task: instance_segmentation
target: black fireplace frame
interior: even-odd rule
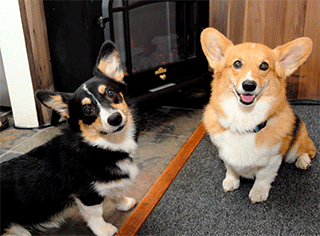
[[[97,25],[103,28],[108,21],[110,24],[110,38],[113,42],[115,40],[114,31],[114,13],[122,12],[123,14],[124,31],[126,54],[126,66],[128,75],[125,78],[129,88],[129,94],[135,97],[140,101],[164,94],[170,91],[173,91],[198,82],[201,80],[201,75],[207,71],[207,63],[200,46],[200,34],[203,29],[208,26],[208,1],[190,0],[171,0],[165,1],[157,0],[153,1],[147,0],[143,0],[129,5],[128,0],[122,0],[122,7],[113,7],[114,0],[110,0],[108,8],[109,12],[109,17],[99,17],[97,21]],[[131,58],[130,41],[130,29],[129,12],[134,9],[147,5],[159,3],[160,2],[175,2],[182,5],[183,37],[184,45],[183,50],[183,54],[185,57],[182,61],[169,64],[137,73],[132,73],[132,61],[127,59]],[[197,36],[198,40],[195,44],[196,58],[187,58],[187,8],[187,4],[192,4],[194,8],[193,17],[195,20],[193,27],[193,34]],[[177,85],[155,92],[150,92],[151,87],[163,86],[173,81]],[[156,78],[159,74],[155,75],[155,73],[160,67],[166,70],[166,76],[168,79],[163,81]],[[199,9],[204,9],[201,13],[202,22],[199,22]]]
[[[132,73],[132,67],[129,60],[126,61],[128,75],[126,75],[124,79],[128,85],[128,95],[132,97],[136,102],[144,101],[191,85],[201,81],[202,75],[206,73],[208,68],[206,60],[202,52],[200,44],[200,34],[203,29],[208,27],[209,11],[209,0],[171,0],[167,1],[159,0],[148,1],[143,0],[129,5],[127,0],[123,0],[123,7],[109,8],[109,17],[105,18],[102,17],[102,0],[62,0],[56,1],[48,0],[44,0],[44,4],[48,30],[49,44],[52,62],[54,81],[56,89],[61,91],[72,92],[82,83],[92,76],[92,71],[100,46],[104,40],[103,32],[103,28],[106,22],[110,22],[110,30],[111,40],[114,40],[113,19],[113,13],[123,11],[124,23],[128,25],[124,28],[125,36],[126,58],[131,58],[130,51],[130,28],[129,15],[130,10],[149,4],[153,4],[161,2],[175,2],[181,4],[185,9],[187,4],[193,2],[195,7],[194,14],[197,21],[193,28],[197,36],[196,49],[196,57],[187,59],[162,66],[166,71],[166,80],[159,79],[159,75],[155,75],[156,68],[136,73]],[[154,92],[150,92],[150,89],[172,83],[173,83],[176,85]],[[183,18],[184,31],[187,26],[186,13]],[[110,0],[109,5],[112,6],[114,0]],[[186,45],[184,45],[184,51],[188,50]],[[68,35],[67,39],[64,35]]]

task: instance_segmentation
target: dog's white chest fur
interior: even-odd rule
[[[270,165],[274,157],[278,155],[278,153],[281,143],[270,148],[266,147],[267,146],[256,147],[255,142],[255,133],[247,133],[245,134],[233,133],[229,130],[224,132],[210,137],[213,143],[218,147],[219,151],[220,158],[227,164],[233,167],[238,174],[247,178],[254,178],[256,173],[259,168],[264,167]]]
[[[265,121],[267,112],[270,108],[269,103],[270,103],[269,99],[265,99],[261,101],[256,102],[255,106],[247,107],[240,106],[238,101],[236,97],[231,97],[224,100],[221,104],[223,110],[227,117],[228,118],[219,118],[219,122],[224,128],[229,129],[234,132],[245,133],[252,130],[259,124]]]
[[[129,153],[130,157],[133,158],[134,158],[134,156],[138,147],[138,145],[136,141],[134,139],[134,135],[135,129],[134,125],[131,125],[126,132],[121,141],[122,142],[116,143],[112,143],[106,139],[102,138],[90,142],[91,145],[101,147],[99,148],[108,149],[114,151],[123,151]]]
[[[263,145],[261,147],[257,147],[255,141],[257,133],[253,132],[254,128],[259,124],[265,121],[266,114],[269,109],[269,100],[265,99],[261,101],[256,102],[255,106],[245,108],[241,107],[234,96],[223,101],[221,105],[227,117],[228,118],[220,118],[219,121],[222,126],[228,130],[210,137],[211,140],[219,149],[220,158],[227,164],[231,166],[240,175],[249,178],[254,178],[258,168],[268,166],[266,165],[273,164],[269,162],[273,157],[277,156],[281,143],[270,148]]]

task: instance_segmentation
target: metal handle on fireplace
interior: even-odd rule
[[[97,21],[97,26],[102,29],[105,28],[105,24],[109,21],[111,20],[109,19],[111,18],[107,17],[100,16]]]

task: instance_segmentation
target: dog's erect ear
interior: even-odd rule
[[[203,51],[208,61],[209,65],[212,69],[215,69],[217,63],[223,59],[226,51],[229,47],[233,46],[233,43],[230,41],[222,34],[217,30],[213,28],[206,28],[201,34],[201,43]]]
[[[68,93],[58,92],[40,90],[36,92],[36,96],[39,101],[46,106],[54,110],[60,114],[62,116],[66,118],[69,118],[69,113],[68,104],[70,100],[71,96],[72,95]]]
[[[277,66],[281,65],[284,70],[286,78],[287,77],[289,76],[304,63],[310,54],[312,50],[312,46],[313,44],[311,39],[306,37],[302,37],[292,41],[284,45],[276,47],[274,51],[277,57]],[[277,70],[282,70],[279,68],[277,68]]]
[[[121,65],[119,53],[115,45],[110,41],[106,41],[101,47],[99,54],[97,59],[96,66],[102,73],[111,78],[119,82],[123,82],[124,73],[121,67]]]

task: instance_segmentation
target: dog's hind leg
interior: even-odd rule
[[[285,161],[289,163],[295,162],[296,167],[302,169],[307,169],[310,165],[311,167],[311,159],[315,156],[317,151],[315,147],[313,142],[308,135],[306,127],[304,123],[301,124],[300,130],[296,138],[296,140],[292,148],[290,149],[285,158]]]
[[[302,169],[307,169],[310,165],[311,167],[311,160],[316,154],[316,149],[311,139],[307,136],[305,139],[303,143],[301,143],[299,148],[298,149],[297,153],[298,157],[296,163],[295,162],[296,167]]]
[[[109,236],[114,235],[119,231],[116,227],[109,223],[106,223],[103,218],[103,205],[102,201],[101,203],[97,205],[87,206],[82,203],[80,199],[76,198],[75,199],[76,203],[79,209],[79,211],[82,216],[86,222],[88,226],[93,232],[95,235],[100,236]]]

